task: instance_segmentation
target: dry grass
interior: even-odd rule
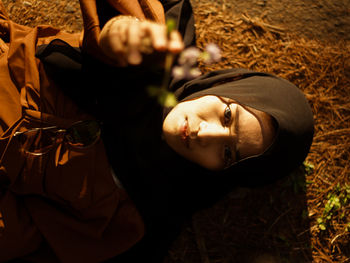
[[[261,71],[270,72],[290,80],[303,90],[313,109],[315,121],[315,136],[307,162],[313,165],[314,169],[308,172],[302,169],[286,179],[269,186],[257,189],[237,189],[214,207],[196,213],[191,221],[186,224],[181,234],[170,250],[164,262],[346,262],[350,262],[350,192],[346,200],[346,185],[350,186],[350,155],[350,44],[345,42],[329,43],[304,39],[286,32],[280,27],[266,23],[263,17],[250,17],[246,15],[236,17],[223,8],[215,5],[210,1],[193,1],[197,28],[198,46],[202,47],[209,42],[217,43],[223,51],[223,61],[213,66],[200,66],[204,71],[221,68],[240,67]],[[42,23],[58,26],[72,32],[81,29],[81,17],[77,8],[77,1],[69,1],[70,8],[66,6],[66,1],[52,1],[28,0],[26,8],[21,0],[3,0],[15,20],[23,24],[34,25]],[[330,217],[325,226],[325,230],[321,230],[317,218]],[[339,201],[330,211],[326,211],[332,200]],[[39,12],[28,11],[38,8]]]
[[[245,14],[235,18],[231,13],[208,2],[194,1],[196,21],[202,21],[197,24],[198,46],[202,47],[211,42],[217,43],[223,51],[223,61],[216,65],[210,66],[201,65],[204,71],[221,68],[240,67],[273,73],[291,81],[303,90],[313,109],[316,132],[307,162],[314,166],[313,171],[306,173],[301,171],[290,178],[264,188],[245,191],[243,196],[234,192],[215,207],[198,213],[193,217],[191,231],[197,238],[197,247],[203,262],[350,262],[350,200],[350,162],[350,43],[340,41],[332,44],[314,40],[308,40],[285,32],[283,28],[266,23],[262,17],[250,17]],[[332,200],[340,202],[330,210]],[[318,218],[323,218],[325,230],[321,230],[322,226]],[[207,244],[205,249],[203,243]]]

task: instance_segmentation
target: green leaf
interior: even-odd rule
[[[204,51],[201,53],[200,52],[199,59],[205,62],[206,61],[210,59],[210,54],[208,52]]]
[[[336,208],[336,210],[340,208],[341,206],[340,200],[339,197],[335,197],[333,201],[333,206],[335,210]]]
[[[167,91],[159,87],[153,86],[148,86],[147,89],[148,94],[152,97],[156,97],[158,101],[159,104],[166,107],[174,107],[178,102],[175,96],[172,92]]]
[[[173,107],[177,104],[177,100],[174,94],[169,92],[165,95],[164,106],[167,107]]]
[[[314,165],[313,164],[306,161],[303,162],[303,163],[306,173],[308,174],[312,173],[314,169]]]
[[[173,19],[168,19],[166,22],[167,30],[168,34],[176,29],[176,21]]]
[[[317,222],[318,224],[322,224],[323,222],[323,220],[320,216],[318,219],[317,217]]]
[[[343,211],[340,216],[340,219],[344,219],[345,217],[345,211]]]
[[[323,231],[326,230],[326,226],[322,223],[323,224],[319,224],[320,231],[321,230]]]

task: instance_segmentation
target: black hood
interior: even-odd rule
[[[271,182],[287,174],[300,165],[308,154],[312,141],[314,129],[313,126],[313,115],[310,107],[303,93],[294,85],[288,81],[271,74],[251,71],[244,69],[227,69],[212,72],[205,74],[198,78],[188,82],[179,87],[174,86],[172,87],[179,101],[184,101],[207,95],[214,95],[232,99],[243,106],[247,106],[264,112],[272,116],[277,125],[275,138],[271,146],[263,153],[259,155],[241,160],[229,168],[221,172],[202,172],[209,176],[214,175],[217,180],[220,175],[226,184],[233,180],[232,184],[237,184],[247,186],[253,186]],[[165,112],[169,112],[168,108]]]

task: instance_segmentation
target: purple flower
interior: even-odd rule
[[[186,74],[183,66],[174,66],[172,72],[173,77],[176,79],[181,79],[185,78],[185,76]]]
[[[193,79],[198,77],[202,74],[200,70],[199,69],[199,68],[194,67],[190,69],[188,73],[187,79]]]
[[[221,51],[219,47],[215,44],[213,43],[211,43],[207,45],[205,49],[206,56],[204,58],[204,62],[207,63],[212,63],[219,62],[221,59]]]
[[[190,66],[185,64],[185,65],[173,67],[172,74],[175,79],[184,79],[188,80],[193,79],[201,75],[202,74],[199,68]]]
[[[200,52],[198,48],[194,47],[190,47],[186,49],[180,54],[180,56],[178,62],[181,65],[185,65],[192,66],[196,64],[198,59],[200,55]]]

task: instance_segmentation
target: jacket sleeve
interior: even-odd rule
[[[165,22],[164,10],[162,4],[157,0],[104,0],[100,1],[90,0],[80,0],[80,4],[83,16],[84,32],[82,41],[80,45],[83,51],[92,56],[109,64],[114,63],[107,57],[106,57],[100,49],[98,43],[100,33],[105,23],[112,18],[119,15],[130,15],[142,20],[148,19],[156,22],[163,23]]]

